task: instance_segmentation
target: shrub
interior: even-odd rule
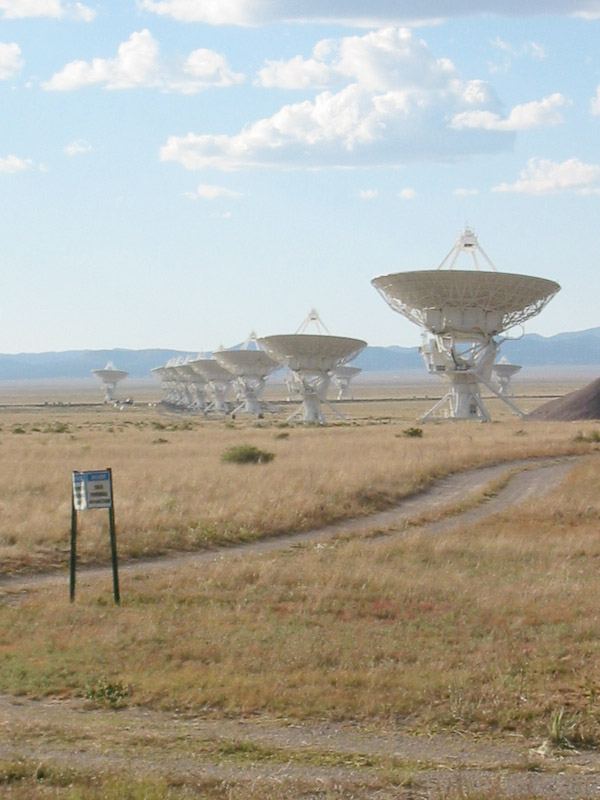
[[[579,431],[574,438],[574,441],[578,442],[595,443],[600,442],[600,431],[594,430],[588,435],[585,436],[583,432]]]
[[[403,429],[403,434],[408,437],[422,438],[423,434],[423,429],[418,427],[410,427],[404,430]]]
[[[225,463],[235,463],[239,464],[256,463],[266,463],[270,461],[274,458],[274,454],[267,451],[261,450],[253,445],[239,445],[231,447],[224,451],[221,456],[221,461]]]
[[[98,681],[95,685],[86,687],[85,698],[95,703],[96,705],[109,707],[114,709],[123,707],[130,693],[130,688],[125,686],[120,681],[113,683],[105,679]]]

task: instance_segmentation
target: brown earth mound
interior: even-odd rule
[[[556,399],[549,401],[538,408],[528,416],[533,419],[569,421],[580,420],[600,420],[600,378],[578,390]]]

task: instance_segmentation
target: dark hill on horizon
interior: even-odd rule
[[[8,354],[0,354],[0,380],[59,379],[88,378],[92,369],[101,369],[111,360],[118,369],[128,371],[130,378],[146,378],[151,376],[151,368],[164,365],[169,359],[180,356],[197,355],[199,351],[185,351],[169,349],[147,349],[137,350],[116,348],[99,350],[78,350],[55,352]],[[507,340],[502,346],[501,353],[512,363],[528,366],[552,367],[600,365],[600,327],[578,332],[563,333],[550,337],[543,337],[537,334],[528,334],[517,340]],[[352,363],[367,372],[393,372],[424,367],[417,347],[410,348],[395,346],[368,346]]]

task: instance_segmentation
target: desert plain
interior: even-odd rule
[[[339,413],[325,428],[285,422],[294,407],[280,386],[269,390],[280,411],[263,419],[178,413],[161,406],[159,387],[145,381],[132,389],[133,403],[117,407],[98,404],[98,389],[86,383],[7,385],[0,401],[0,796],[15,798],[132,798],[433,798],[441,800],[600,797],[600,680],[599,637],[600,421],[538,422],[513,416],[497,399],[488,399],[494,422],[417,422],[444,387],[418,377],[356,382],[353,400],[332,403]],[[77,594],[69,603],[69,543],[72,471],[109,468],[113,471],[122,603],[113,603],[106,512],[90,511],[79,514]],[[588,375],[539,375],[515,383],[515,401],[526,412],[587,382]],[[227,463],[221,458],[230,448],[243,446],[271,454],[260,463]]]

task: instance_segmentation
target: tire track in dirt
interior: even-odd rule
[[[528,498],[544,494],[559,484],[573,465],[584,456],[565,456],[565,457],[524,459],[471,469],[444,477],[425,490],[404,499],[389,509],[302,532],[281,534],[251,542],[223,546],[208,550],[178,553],[121,563],[118,568],[121,575],[173,568],[185,564],[215,562],[241,554],[270,552],[339,536],[355,535],[381,529],[391,529],[402,532],[421,530],[431,534],[444,532],[456,526],[469,524],[522,502]],[[67,564],[64,571],[0,576],[0,600],[50,584],[68,581]],[[475,502],[490,485],[508,477],[508,481],[491,497],[485,498],[474,507],[448,515],[436,522],[414,527],[414,523],[424,514],[452,512],[459,506]],[[109,574],[111,567],[107,565],[96,567],[79,567],[77,573],[78,584]]]
[[[0,696],[0,759],[24,760],[36,766],[48,764],[85,773],[121,774],[139,780],[150,776],[191,784],[209,780],[272,787],[286,783],[321,790],[334,786],[361,798],[391,797],[409,800],[454,796],[467,798],[475,793],[490,792],[494,798],[551,798],[555,800],[589,800],[600,795],[600,762],[597,753],[557,750],[533,746],[522,737],[497,741],[465,735],[414,735],[391,730],[371,731],[349,723],[290,724],[277,719],[211,720],[133,707],[116,711],[93,707],[81,700],[48,699],[40,701]],[[406,786],[388,787],[388,794],[382,784],[394,774],[406,778]],[[252,745],[251,757],[235,758],[235,752],[245,754],[244,745]]]

